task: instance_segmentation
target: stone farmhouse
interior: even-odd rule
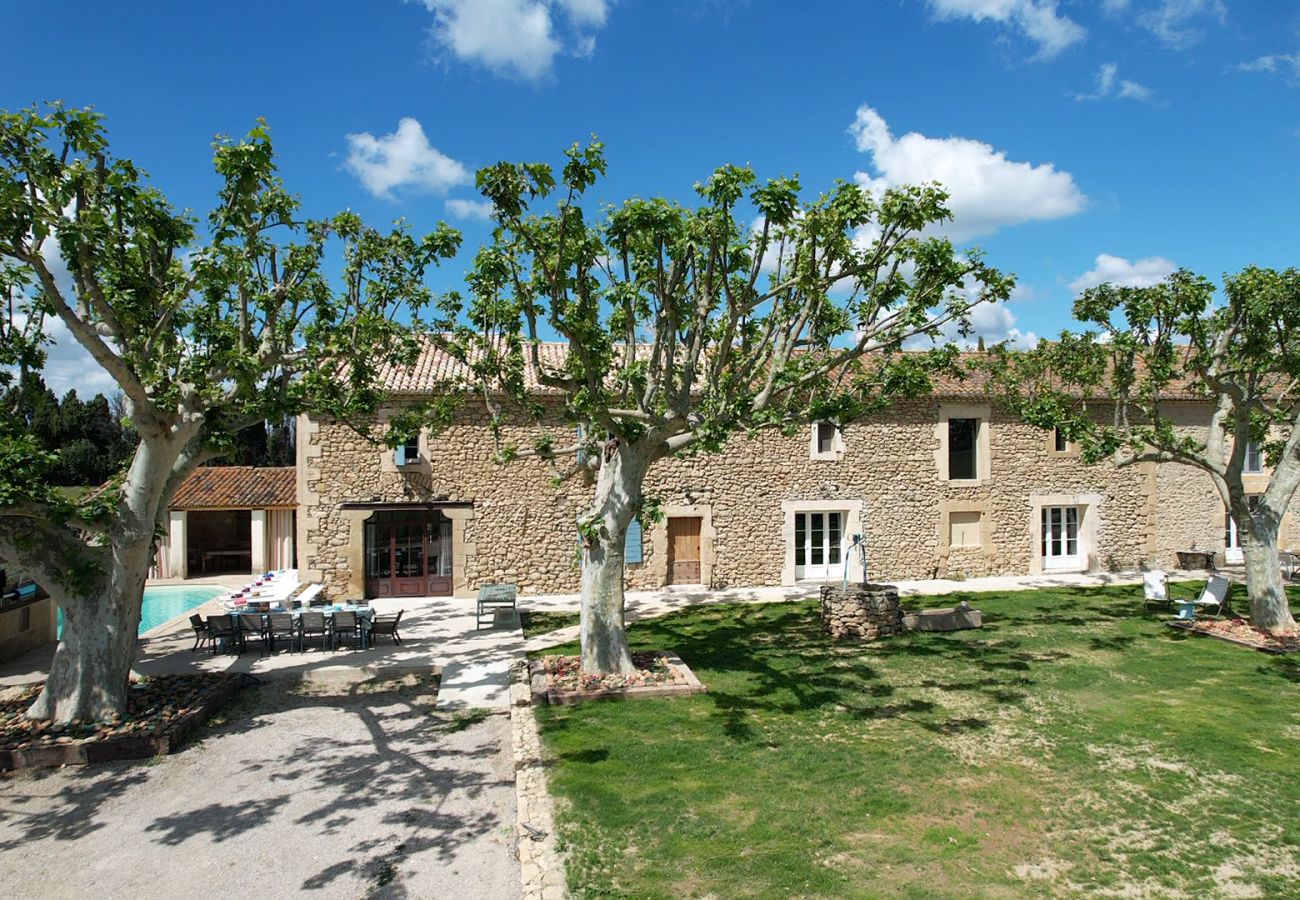
[[[864,558],[870,579],[952,578],[1174,567],[1178,550],[1212,551],[1219,563],[1241,561],[1235,528],[1209,479],[1187,467],[1168,465],[1084,465],[1068,441],[1009,418],[972,381],[938,383],[933,395],[855,422],[814,424],[793,437],[774,432],[734,437],[722,454],[663,460],[651,470],[646,491],[660,498],[665,518],[643,533],[634,524],[626,551],[628,588],[788,585],[861,578]],[[556,485],[550,464],[536,459],[497,464],[486,414],[470,402],[450,427],[393,450],[371,442],[344,424],[305,416],[298,421],[296,522],[298,562],[306,579],[319,580],[334,596],[471,595],[485,582],[511,582],[528,592],[575,592],[579,578],[575,521],[591,490],[581,477]],[[377,439],[392,408],[441,390],[455,373],[453,362],[430,347],[414,365],[385,375],[394,406],[375,420]],[[521,419],[504,427],[502,440],[529,447],[541,429]],[[1209,419],[1202,401],[1190,398],[1170,403],[1194,430]],[[1300,528],[1290,515],[1282,532],[1282,547],[1300,544]],[[559,364],[564,345],[545,345],[542,365]],[[1257,490],[1267,484],[1261,459],[1251,448]],[[557,403],[527,372],[540,402]]]

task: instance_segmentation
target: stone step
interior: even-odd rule
[[[506,710],[510,707],[509,668],[514,658],[513,654],[503,654],[500,658],[482,662],[466,663],[449,662],[443,669],[435,708],[452,710],[481,708],[499,710]]]

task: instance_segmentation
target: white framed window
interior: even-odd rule
[[[1044,506],[1041,510],[1041,524],[1040,553],[1044,570],[1053,569],[1074,569],[1080,567],[1082,560],[1080,552],[1080,509],[1076,506]]]
[[[817,460],[837,460],[842,456],[844,449],[844,443],[841,429],[833,422],[820,421],[812,423],[809,448],[810,459]]]
[[[794,549],[795,578],[801,580],[832,580],[842,578],[844,573],[846,512],[839,510],[795,512]]]
[[[1261,474],[1264,470],[1262,450],[1257,442],[1251,441],[1247,445],[1244,457],[1243,468],[1243,474]]]

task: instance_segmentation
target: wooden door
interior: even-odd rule
[[[702,519],[698,517],[671,517],[667,519],[668,555],[668,584],[701,584],[700,544],[701,526]]]

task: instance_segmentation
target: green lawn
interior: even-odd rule
[[[563,628],[578,625],[580,621],[579,612],[555,612],[531,610],[520,610],[520,618],[522,631],[525,638],[529,638]]]
[[[634,647],[675,649],[710,688],[704,696],[538,708],[569,866],[570,887],[580,897],[1010,896],[1122,892],[1126,896],[1277,896],[1298,890],[1300,856],[1300,658],[1271,656],[1165,628],[1168,614],[1142,613],[1139,587],[958,595],[926,601],[932,607],[966,598],[985,612],[983,630],[906,636],[867,646],[831,641],[820,632],[813,602],[700,607],[631,627]]]

